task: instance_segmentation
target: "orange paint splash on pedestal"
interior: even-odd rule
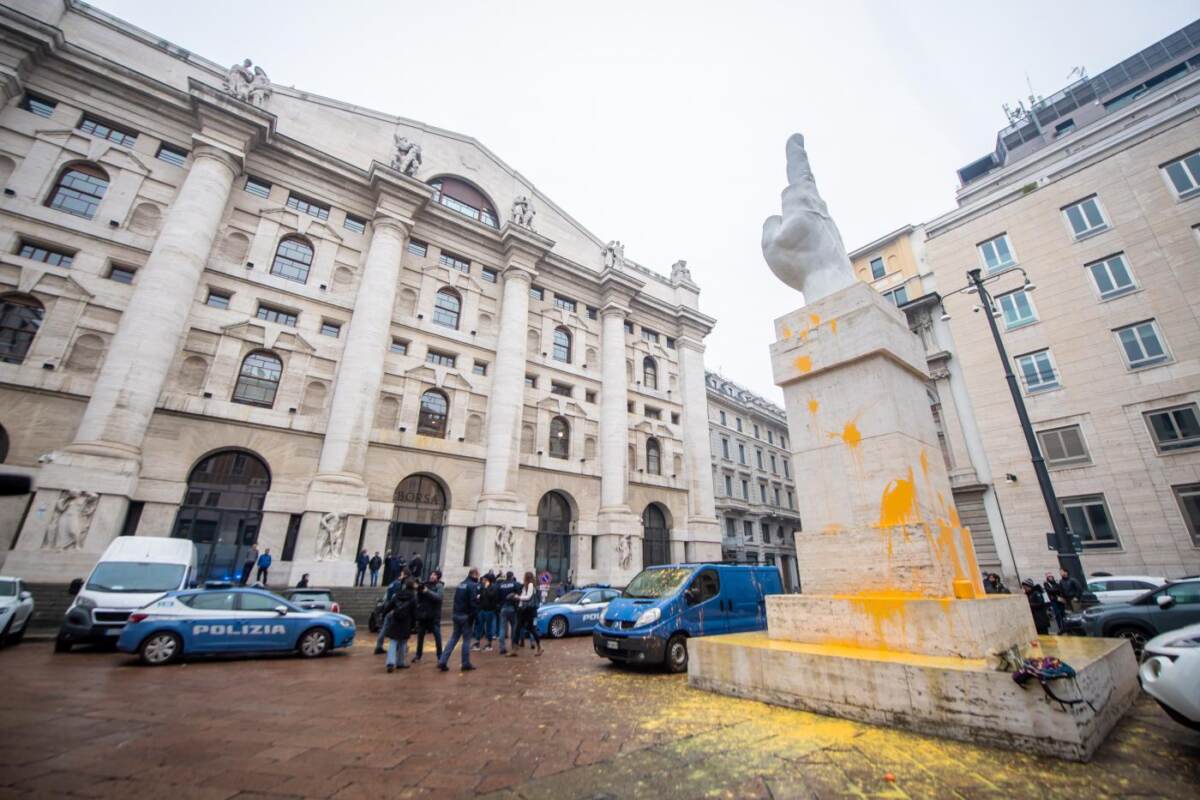
[[[816,416],[819,410],[819,402],[814,398],[807,400],[807,408],[810,414]]]
[[[804,355],[800,355],[795,358],[794,363],[795,368],[802,373],[807,373],[811,371],[812,367],[811,357]]]

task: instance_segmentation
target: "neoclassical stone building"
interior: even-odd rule
[[[314,582],[349,583],[356,550],[417,552],[456,579],[468,565],[547,569],[557,577],[622,583],[649,561],[719,559],[722,538],[714,514],[702,341],[715,321],[698,310],[699,289],[681,261],[666,278],[627,259],[619,242],[606,244],[471,137],[270,83],[250,62],[227,69],[83,4],[15,1],[0,9],[0,458],[4,468],[33,474],[37,493],[0,504],[4,572],[42,580],[80,576],[116,535],[189,537],[196,542],[205,576],[235,574],[252,542],[276,556],[272,584],[310,573]]]

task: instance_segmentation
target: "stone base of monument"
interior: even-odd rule
[[[689,684],[696,688],[842,718],[976,743],[1006,747],[1077,761],[1087,761],[1138,695],[1137,662],[1127,641],[1076,637],[1042,637],[1037,652],[1062,659],[1077,671],[1077,681],[1053,681],[1050,688],[1062,699],[1089,701],[1065,706],[1049,698],[1035,681],[1023,688],[1014,682],[1011,673],[996,670],[989,660],[925,655],[836,645],[803,643],[770,638],[762,632],[699,638],[690,643]]]

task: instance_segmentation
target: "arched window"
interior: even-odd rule
[[[0,362],[19,364],[23,362],[44,316],[44,307],[32,296],[11,294],[0,297]]]
[[[463,180],[447,176],[443,176],[431,181],[430,185],[434,190],[434,201],[458,213],[481,222],[494,228],[499,227],[494,206],[480,190]]]
[[[459,325],[461,306],[461,300],[459,296],[453,289],[443,288],[436,293],[434,310],[432,316],[433,322],[456,330]]]
[[[89,163],[79,163],[67,167],[62,170],[51,194],[45,203],[48,207],[88,219],[92,219],[109,185],[108,175],[96,165]]]
[[[658,389],[657,370],[656,360],[648,356],[643,359],[643,387],[651,389]]]
[[[448,417],[448,401],[445,395],[439,391],[429,390],[421,396],[417,433],[422,435],[445,439]]]
[[[445,490],[440,481],[429,475],[415,474],[407,477],[398,485],[394,493],[392,519],[387,540],[387,550],[394,554],[408,558],[415,554],[421,556],[426,572],[439,567],[441,560],[444,525],[448,500]]]
[[[569,458],[570,440],[570,431],[568,422],[562,416],[557,416],[551,419],[549,442],[549,455],[554,458],[565,459]]]
[[[538,525],[535,543],[535,573],[540,575],[544,571],[549,572],[554,582],[561,582],[565,580],[570,569],[571,525],[573,517],[571,507],[566,498],[560,492],[552,491],[544,495],[538,505]]]
[[[553,349],[553,358],[558,361],[566,363],[570,363],[572,359],[572,337],[566,328],[559,327],[554,330]]]
[[[312,247],[308,241],[300,237],[291,236],[283,238],[279,243],[271,269],[271,273],[299,283],[306,283],[312,264],[314,252]]]
[[[275,354],[265,351],[258,351],[250,354],[244,359],[234,391],[232,400],[235,402],[272,408],[282,373],[282,362]]]
[[[648,474],[658,475],[661,474],[661,452],[658,440],[652,437],[647,439],[646,446],[646,470]]]

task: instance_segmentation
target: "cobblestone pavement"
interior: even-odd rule
[[[887,730],[690,690],[683,677],[618,669],[593,656],[589,638],[548,643],[545,656],[500,659],[496,653],[476,653],[477,672],[440,674],[431,662],[388,676],[365,640],[348,652],[313,661],[285,658],[199,662],[149,669],[120,654],[82,651],[55,656],[48,642],[30,641],[0,653],[0,797],[240,798],[277,797],[453,797],[480,794],[504,798],[775,798],[814,797],[1085,798],[1147,796],[1200,797],[1200,736],[1171,722],[1147,697],[1139,701],[1089,765],[1073,764]]]

